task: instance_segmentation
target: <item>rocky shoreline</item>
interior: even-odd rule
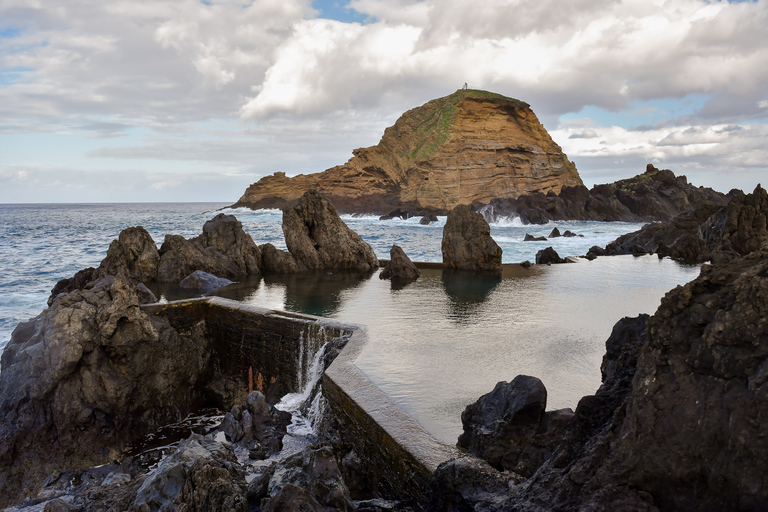
[[[546,411],[546,390],[536,377],[522,376],[498,386],[463,413],[464,433],[457,443],[466,453],[438,467],[425,494],[407,496],[395,489],[383,494],[372,485],[363,445],[344,435],[343,420],[330,408],[320,415],[312,444],[287,457],[274,459],[246,480],[246,466],[236,455],[241,448],[260,461],[280,454],[287,418],[272,406],[294,385],[274,374],[251,374],[250,387],[225,372],[206,326],[216,320],[201,313],[199,322],[154,314],[144,305],[143,281],[178,280],[199,269],[224,278],[279,270],[294,273],[329,268],[369,271],[380,264],[340,222],[333,206],[318,194],[308,193],[293,212],[286,211],[284,227],[289,253],[256,245],[233,217],[216,216],[195,239],[168,236],[159,251],[147,233],[136,227],[121,233],[98,268],[85,270],[54,287],[47,311],[18,327],[3,354],[0,376],[0,506],[44,510],[671,510],[761,510],[768,501],[768,464],[764,458],[768,398],[764,364],[768,355],[768,197],[760,186],[751,195],[735,196],[725,208],[689,215],[691,227],[702,217],[697,233],[713,259],[693,282],[668,292],[655,315],[619,320],[606,344],[600,390],[580,401],[576,410]],[[458,269],[472,263],[477,271],[497,272],[497,255],[482,215],[465,208],[444,232],[444,260]],[[220,429],[192,434],[166,453],[129,455],[129,449],[164,426],[180,420],[206,405],[228,412]],[[393,248],[391,275],[418,279],[406,257]],[[345,344],[339,336],[322,358],[326,369]]]

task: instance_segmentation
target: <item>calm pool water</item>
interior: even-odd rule
[[[575,408],[582,395],[594,393],[600,384],[600,367],[610,329],[622,317],[654,312],[666,291],[695,278],[699,269],[652,257],[619,256],[563,265],[535,266],[528,270],[507,270],[502,278],[484,278],[472,273],[444,273],[438,270],[425,270],[419,280],[402,288],[393,288],[390,282],[378,279],[378,273],[368,276],[320,274],[310,278],[271,279],[222,293],[259,306],[321,315],[368,326],[370,341],[357,361],[357,366],[401,407],[441,440],[453,444],[461,431],[460,415],[464,407],[492,389],[499,380],[509,381],[519,374],[538,376],[548,388],[548,409]]]

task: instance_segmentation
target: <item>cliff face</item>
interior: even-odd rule
[[[378,146],[354,150],[354,156],[345,164],[319,173],[288,178],[283,172],[266,177],[249,187],[235,206],[262,208],[294,206],[306,191],[313,188],[330,199],[340,212],[388,213],[398,209],[415,213],[445,212],[460,204],[487,203],[496,198],[514,198],[524,194],[559,192],[563,187],[583,184],[576,169],[550,137],[526,103],[484,91],[461,90],[449,96],[431,101],[402,115],[393,126],[387,128]]]

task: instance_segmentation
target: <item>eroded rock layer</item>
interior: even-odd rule
[[[577,170],[540,123],[527,103],[484,91],[461,90],[449,96],[431,101],[402,115],[393,126],[387,128],[378,146],[353,150],[354,156],[347,163],[319,173],[289,177],[279,172],[264,178],[249,187],[236,205],[255,209],[294,206],[307,190],[316,189],[331,200],[340,212],[366,212],[387,213],[394,210],[444,213],[460,204],[487,203],[496,198],[514,198],[524,194],[559,192],[565,186],[583,185]]]

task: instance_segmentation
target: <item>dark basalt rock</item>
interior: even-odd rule
[[[422,217],[419,222],[420,225],[428,225],[434,222],[437,222],[438,220],[437,216],[434,214],[427,214]]]
[[[525,478],[510,471],[500,472],[489,465],[486,461],[472,457],[462,457],[441,464],[435,472],[432,482],[432,492],[428,510],[451,512],[478,510],[488,511],[493,510],[500,510],[512,487],[524,481]]]
[[[262,269],[264,273],[289,274],[295,274],[299,272],[299,268],[295,259],[290,253],[277,249],[270,242],[259,246],[262,258]]]
[[[148,282],[155,281],[157,277],[157,270],[160,259],[156,244],[147,231],[142,226],[126,228],[119,234],[118,239],[113,241],[110,245],[106,256],[100,265],[105,275],[116,275],[121,272],[127,277],[140,282]]]
[[[524,195],[514,199],[497,199],[490,202],[498,216],[519,217],[524,224],[545,224],[552,221],[569,220],[624,221],[629,222],[656,221],[667,221],[696,207],[707,205],[718,207],[726,204],[730,198],[709,188],[691,186],[685,176],[676,176],[669,170],[659,170],[649,163],[644,174],[609,184],[596,185],[590,190],[583,186],[563,186],[558,196],[553,193]]]
[[[262,510],[296,510],[285,507],[286,497],[301,497],[302,503],[316,503],[320,510],[325,511],[327,507],[332,510],[350,511],[356,510],[343,479],[333,449],[329,446],[322,446],[318,448],[311,448],[288,458],[269,469],[259,478],[253,481],[248,492],[250,499],[261,503]]]
[[[212,290],[233,284],[229,279],[221,278],[209,273],[198,270],[185,277],[180,283],[179,286],[185,289]]]
[[[535,256],[535,264],[553,264],[566,263],[567,261],[559,256],[559,255],[551,246],[537,252]]]
[[[481,214],[472,211],[469,206],[459,205],[449,212],[443,232],[442,248],[443,262],[447,268],[465,270],[501,271],[502,250],[490,236],[490,227]]]
[[[372,248],[365,242],[342,221],[333,205],[329,201],[314,190],[310,190],[303,195],[296,207],[283,210],[283,230],[288,250],[296,260],[300,270],[340,269],[370,271],[378,267],[378,261]]]
[[[232,410],[226,414],[221,427],[229,441],[246,447],[249,451],[252,459],[264,459],[282,450],[282,438],[287,432],[287,426],[291,421],[290,413],[278,410],[269,404],[263,394],[258,391],[253,391],[248,396],[244,404],[233,406]]]
[[[755,189],[751,194],[734,198],[725,209],[724,216],[721,214],[713,219],[708,220],[707,227],[709,231],[706,236],[702,235],[712,248],[712,259],[714,263],[724,263],[758,250],[765,239],[768,239],[768,192],[759,185]]]
[[[157,271],[157,280],[163,282],[177,282],[195,271],[199,270],[228,279],[237,279],[260,272],[261,256],[259,249],[248,234],[243,231],[242,225],[234,216],[220,214],[204,224],[202,234],[195,238],[188,240],[178,235],[167,235],[160,249],[160,260]]]
[[[584,235],[574,233],[569,230],[567,230],[561,235],[564,237],[583,237]]]
[[[557,227],[555,227],[550,233],[548,237],[549,238],[561,237],[562,235]]]
[[[152,291],[148,289],[144,283],[138,283],[136,287],[139,303],[142,304],[154,303],[158,300]]]
[[[148,316],[140,310],[136,284],[122,276],[106,277],[91,283],[84,289],[58,295],[50,308],[16,328],[2,355],[0,378],[0,506],[32,490],[55,470],[102,464],[157,426],[184,418],[197,398],[197,380],[210,358],[210,349],[204,339],[202,321],[187,327],[183,336],[174,330],[166,319]],[[175,364],[166,364],[172,356]]]
[[[526,233],[526,234],[523,241],[546,241],[547,237],[542,236],[538,237],[536,237],[530,234]]]
[[[379,275],[380,279],[387,279],[398,280],[408,282],[418,279],[421,275],[420,271],[410,260],[400,246],[393,245],[390,251],[390,260]]]
[[[468,406],[462,414],[463,433],[458,440],[458,446],[482,458],[497,470],[509,470],[526,477],[531,476],[545,460],[549,458],[573,416],[571,409],[545,412],[547,391],[538,378],[519,375],[511,382],[499,382],[491,393],[483,396],[476,402]]]

